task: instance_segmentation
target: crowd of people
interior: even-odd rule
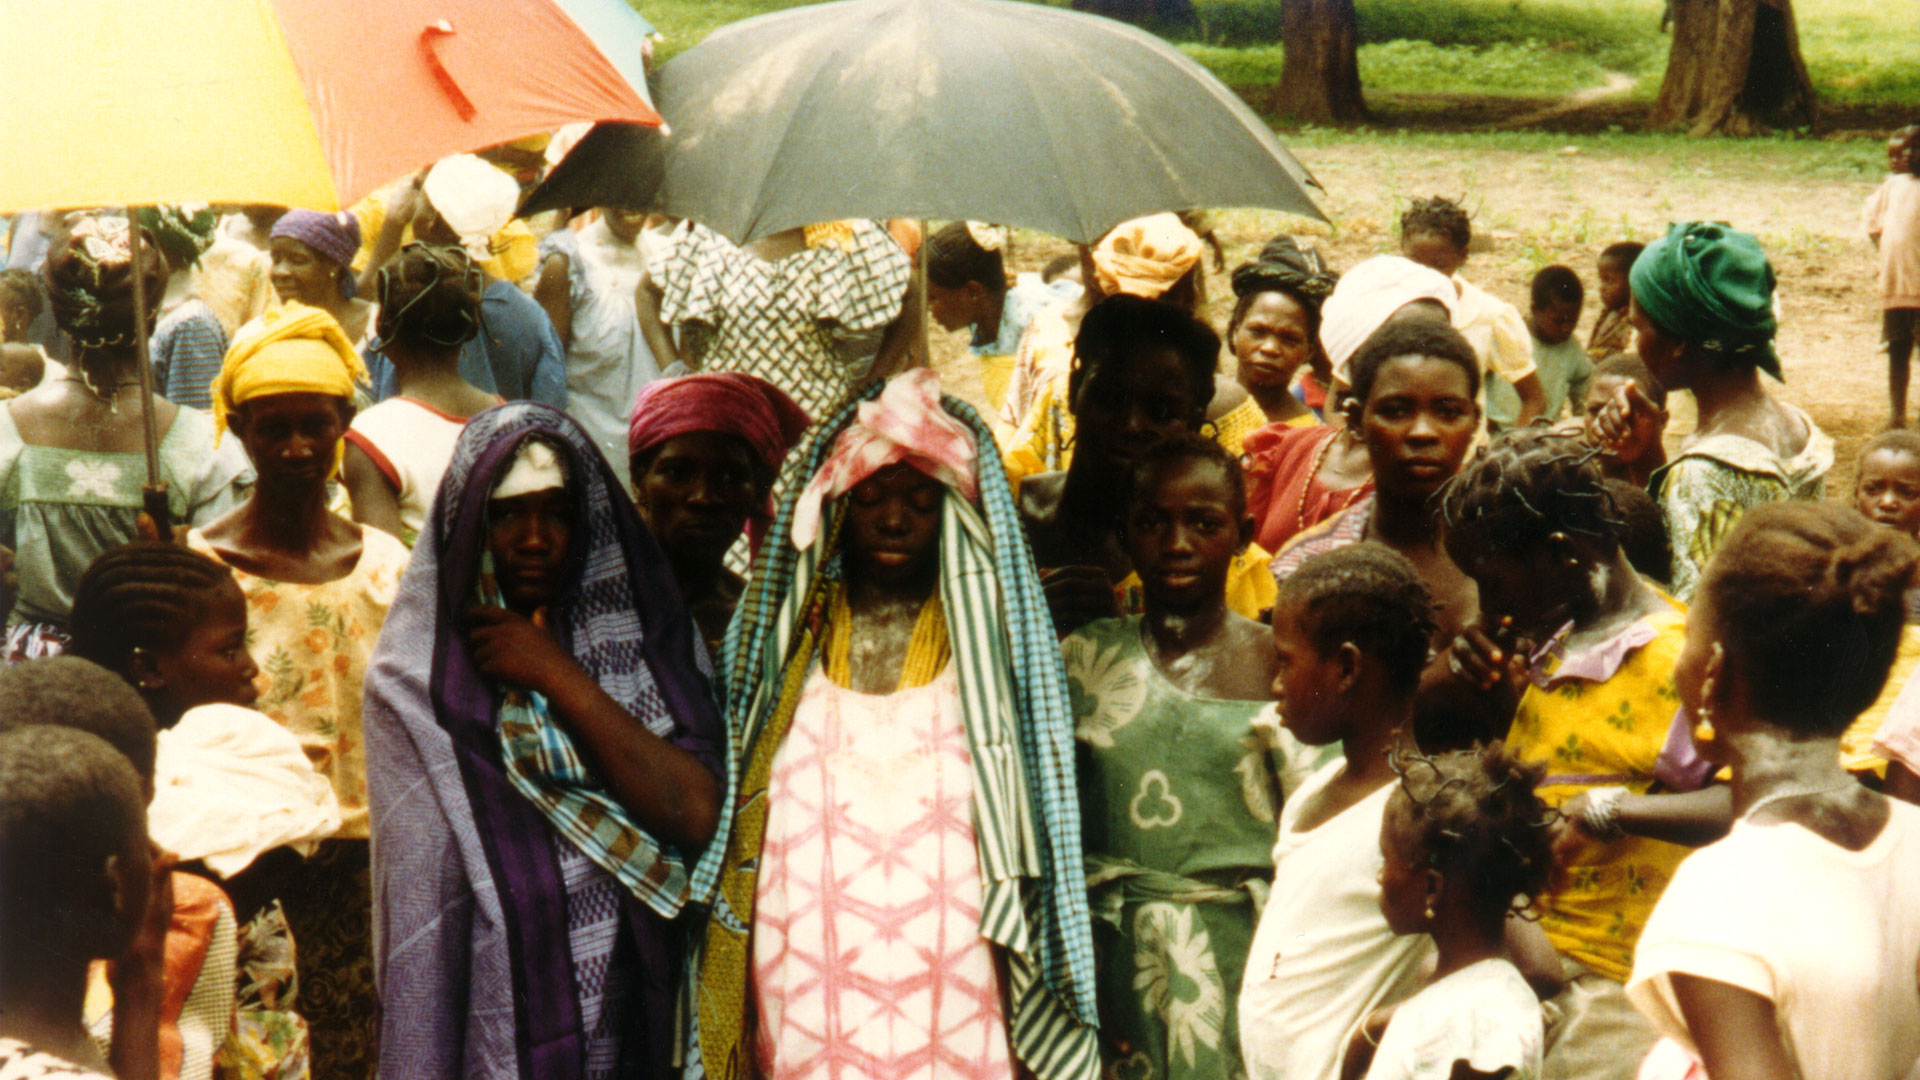
[[[704,227],[609,207],[515,219],[529,143],[446,159],[342,214],[258,206],[22,214],[0,280],[0,540],[10,561],[0,704],[0,1077],[986,1079],[1061,1080],[1901,1080],[1920,1059],[1920,438],[1902,428],[1920,274],[1920,128],[1905,128],[1864,220],[1882,258],[1894,425],[1860,453],[1852,493],[1827,493],[1835,443],[1781,393],[1774,271],[1759,241],[1726,223],[1680,222],[1650,242],[1605,245],[1589,268],[1543,267],[1519,307],[1464,278],[1473,222],[1454,201],[1416,198],[1400,219],[1399,248],[1339,270],[1300,237],[1276,236],[1233,272],[1225,327],[1202,318],[1213,240],[1199,215],[1143,217],[1035,273],[1009,274],[1007,231],[978,223],[828,222],[740,246]],[[924,317],[968,337],[983,402],[948,394],[920,351]],[[1698,408],[1694,432],[1669,442],[1667,400],[1687,390]]]

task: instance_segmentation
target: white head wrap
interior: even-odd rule
[[[1349,363],[1358,348],[1393,314],[1408,303],[1425,300],[1437,301],[1451,311],[1459,296],[1449,277],[1400,255],[1382,255],[1363,261],[1342,274],[1335,288],[1322,305],[1320,338],[1337,379],[1347,380]]]
[[[430,169],[423,182],[423,191],[433,207],[459,237],[464,248],[479,262],[491,258],[491,236],[510,221],[521,197],[518,184],[504,172],[475,155],[461,154],[443,158]]]
[[[537,439],[528,439],[521,444],[510,467],[492,491],[490,498],[503,499],[567,486],[565,465],[553,447]]]

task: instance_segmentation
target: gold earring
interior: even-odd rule
[[[1701,689],[1702,702],[1696,713],[1696,722],[1693,729],[1693,735],[1696,741],[1702,743],[1710,743],[1714,741],[1715,733],[1713,722],[1713,711],[1710,703],[1714,695],[1716,687],[1714,676],[1708,674],[1703,681]]]
[[[1424,914],[1426,922],[1430,923],[1435,920],[1436,914],[1433,906],[1430,901],[1426,906]]]

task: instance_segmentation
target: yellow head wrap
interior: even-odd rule
[[[226,432],[228,415],[238,406],[257,397],[293,393],[316,393],[352,400],[356,383],[367,379],[363,364],[336,320],[326,311],[292,301],[241,327],[225,357],[221,371],[210,387],[217,438]],[[336,470],[344,447],[335,445]]]
[[[1158,298],[1180,280],[1199,260],[1202,253],[1202,243],[1199,237],[1172,213],[1161,213],[1124,222],[1109,233],[1094,248],[1093,259],[1100,289],[1105,294],[1125,293],[1148,298]]]

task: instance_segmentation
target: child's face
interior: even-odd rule
[[[152,664],[166,697],[182,710],[216,702],[251,706],[259,695],[253,681],[259,670],[247,648],[247,612],[245,599],[238,586],[227,582],[207,602],[201,619],[186,630],[177,647],[167,650],[152,650]]]
[[[1556,301],[1544,308],[1535,307],[1532,311],[1534,330],[1539,340],[1548,345],[1557,345],[1568,340],[1575,331],[1584,305],[1571,301]]]
[[[1250,390],[1286,390],[1297,372],[1311,358],[1313,342],[1309,332],[1306,312],[1294,298],[1283,292],[1271,291],[1257,295],[1228,343],[1236,356],[1238,381]]]
[[[1920,535],[1920,459],[1902,450],[1882,447],[1864,456],[1860,462],[1855,491],[1856,506],[1859,512],[1877,522],[1911,535]]]
[[[1605,452],[1606,459],[1618,465],[1629,466],[1656,452],[1661,445],[1666,421],[1664,413],[1653,415],[1634,412],[1631,432],[1616,449]],[[1585,436],[1594,445],[1603,445],[1597,426],[1598,419],[1609,400],[1632,380],[1621,376],[1607,375],[1594,378],[1589,385],[1583,405],[1583,413],[1586,419]]]
[[[1910,129],[1903,129],[1894,133],[1886,142],[1889,172],[1897,175],[1910,173],[1911,167],[1912,137],[1913,133]]]
[[[941,515],[946,491],[945,485],[905,463],[884,467],[854,486],[847,496],[846,544],[853,571],[881,587],[898,587],[925,580],[936,572]]]
[[[26,341],[32,318],[27,306],[11,296],[0,299],[0,341],[15,343]]]
[[[1188,612],[1224,602],[1225,583],[1232,560],[1245,544],[1244,513],[1237,514],[1229,475],[1215,462],[1190,460],[1170,462],[1154,469],[1132,501],[1125,523],[1125,537],[1134,568],[1139,573],[1147,605],[1159,611]]]
[[[558,593],[566,573],[574,514],[572,497],[565,488],[549,488],[509,497],[489,499],[488,508],[488,542],[497,586],[510,609],[528,616],[551,603]]]
[[[1272,688],[1285,727],[1306,745],[1325,746],[1343,738],[1339,704],[1343,691],[1340,659],[1322,654],[1304,630],[1300,602],[1283,594],[1272,612],[1272,630],[1277,672]]]
[[[1446,236],[1431,232],[1417,232],[1403,237],[1401,247],[1404,256],[1450,277],[1457,273],[1466,260],[1467,252]]]
[[[1378,876],[1380,887],[1378,905],[1391,931],[1401,935],[1424,933],[1429,929],[1425,914],[1428,902],[1428,875],[1411,856],[1406,838],[1412,833],[1411,800],[1402,787],[1397,784],[1383,816],[1379,839],[1379,845],[1383,861]]]
[[[1604,309],[1611,311],[1624,310],[1630,299],[1629,266],[1618,259],[1602,258],[1598,264],[1599,293]]]

